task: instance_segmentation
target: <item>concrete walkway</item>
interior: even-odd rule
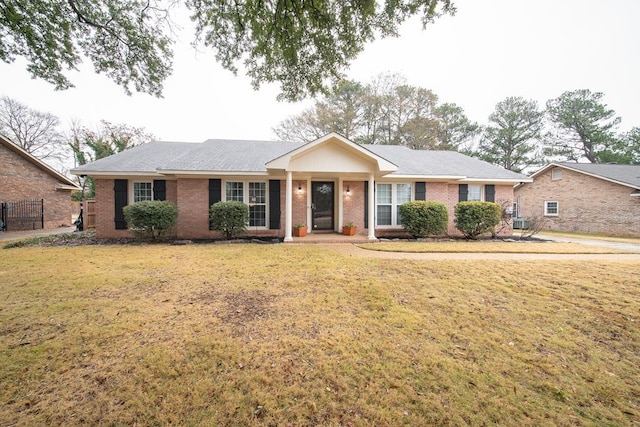
[[[640,253],[640,243],[636,244],[632,243],[611,241],[578,237],[570,237],[550,235],[542,233],[535,235],[536,238],[558,242],[569,243],[577,243],[591,246],[595,246],[636,252]]]
[[[70,227],[63,227],[52,229],[29,230],[23,231],[4,232],[0,232],[0,241],[7,241],[27,239],[30,238],[57,234],[70,233],[75,231],[75,225]]]

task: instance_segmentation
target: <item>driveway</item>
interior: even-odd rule
[[[26,231],[0,232],[0,241],[6,241],[26,239],[30,238],[64,233],[69,233],[75,231],[75,225],[70,227],[63,227],[52,229],[28,230]]]

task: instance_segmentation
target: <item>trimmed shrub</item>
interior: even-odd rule
[[[227,240],[235,238],[245,233],[249,219],[249,209],[247,205],[238,201],[226,201],[224,202],[217,202],[210,207],[210,221],[211,229],[221,231]]]
[[[177,207],[172,202],[155,200],[157,201],[141,201],[124,207],[123,211],[127,226],[139,236],[147,238],[156,239],[164,236],[170,232],[176,224],[178,213]]]
[[[501,217],[501,208],[499,204],[491,202],[482,202],[475,201],[471,202],[460,202],[455,207],[455,216],[454,221],[456,228],[462,232],[466,238],[475,239],[482,234],[491,231],[494,227],[500,223]]]
[[[415,237],[420,238],[442,235],[446,233],[448,224],[448,212],[446,206],[442,203],[438,202],[418,201],[403,203],[399,208],[403,227],[411,234]]]

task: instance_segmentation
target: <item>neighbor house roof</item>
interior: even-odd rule
[[[7,137],[0,135],[0,145],[5,147],[30,163],[36,167],[59,181],[56,185],[56,188],[60,190],[80,190],[81,188],[74,182],[28,152],[18,145],[14,143]]]
[[[188,174],[245,174],[268,175],[267,165],[290,154],[303,152],[306,147],[315,143],[211,139],[201,143],[173,142],[156,141],[137,146],[114,155],[74,169],[72,173],[79,175],[149,175]],[[426,178],[475,181],[515,182],[531,181],[528,177],[456,152],[423,150],[413,150],[402,146],[380,145],[357,145],[343,138],[346,143],[354,145],[357,149],[375,159],[381,164],[393,165],[396,170],[388,174],[389,177]]]
[[[587,163],[556,162],[549,164],[532,174],[532,179],[537,176],[554,167],[560,167],[591,176],[609,181],[635,189],[640,191],[640,165],[601,164]]]

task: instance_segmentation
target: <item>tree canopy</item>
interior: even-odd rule
[[[478,148],[478,157],[484,160],[516,172],[520,172],[528,167],[541,163],[541,137],[543,126],[544,112],[539,110],[537,102],[532,100],[526,100],[521,97],[509,97],[497,104],[494,111],[489,117],[490,124],[485,129]]]
[[[586,88],[581,90],[567,91],[558,97],[547,102],[547,112],[557,132],[548,146],[547,153],[551,155],[558,155],[572,161],[576,161],[583,157],[593,163],[599,163],[604,160],[600,156],[610,157],[616,150],[617,140],[615,130],[621,120],[612,109],[608,109],[602,101],[604,94],[600,92],[592,92]]]
[[[3,95],[0,99],[0,133],[6,136],[23,149],[41,160],[50,160],[60,161],[63,156],[64,146],[64,138],[58,130],[60,123],[58,117],[50,113],[35,110],[16,100]]]
[[[295,100],[325,92],[328,85],[342,79],[344,71],[370,41],[377,37],[397,36],[399,26],[410,17],[420,15],[424,26],[441,15],[456,12],[451,0],[373,0],[355,1],[327,0],[316,2],[297,0],[185,0],[184,5],[196,26],[195,45],[201,44],[212,49],[218,62],[226,69],[235,73],[242,66],[256,88],[265,83],[280,82],[282,99]],[[32,76],[53,83],[58,90],[74,86],[65,71],[76,69],[85,56],[91,61],[96,72],[105,74],[129,93],[133,90],[161,96],[164,82],[172,71],[173,45],[175,36],[172,16],[180,5],[178,1],[163,2],[159,0],[32,0],[10,1],[0,0],[0,60],[9,63],[22,56]]]
[[[478,133],[480,126],[469,121],[462,108],[454,104],[446,104],[438,105],[438,97],[430,90],[408,84],[405,78],[398,74],[382,74],[367,84],[351,81],[343,81],[328,95],[320,99],[300,114],[290,117],[280,123],[274,130],[280,139],[310,141],[330,132],[335,131],[358,143],[403,145],[415,149],[459,149]]]

